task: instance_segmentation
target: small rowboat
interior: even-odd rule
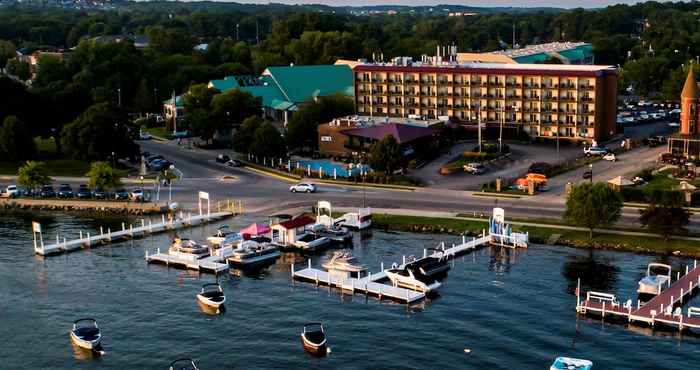
[[[301,339],[304,350],[309,353],[316,356],[325,356],[327,353],[327,343],[324,329],[321,323],[305,323],[301,337]]]
[[[225,296],[220,284],[216,283],[209,283],[203,285],[201,290],[199,294],[197,294],[197,300],[203,304],[207,306],[215,308],[219,308],[225,301]]]
[[[70,332],[71,338],[75,344],[82,348],[92,350],[96,349],[100,345],[102,337],[101,332],[97,324],[95,319],[89,318],[85,318],[74,321],[73,328]]]
[[[188,358],[182,358],[184,359],[180,359],[173,361],[170,365],[169,370],[196,370],[200,369],[198,368],[193,360]]]

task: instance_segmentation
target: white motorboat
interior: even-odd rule
[[[91,318],[85,318],[74,321],[72,330],[70,332],[71,340],[77,345],[82,348],[92,350],[96,349],[100,345],[102,338],[101,331],[98,326],[96,320]]]
[[[184,359],[179,359],[172,362],[171,363],[169,367],[169,370],[197,370],[199,369],[193,360],[188,358],[182,358]]]
[[[197,300],[203,304],[210,307],[219,309],[218,308],[225,303],[226,298],[222,288],[219,283],[208,283],[203,285],[199,294],[197,294]]]
[[[393,285],[404,288],[422,292],[427,294],[435,291],[442,285],[437,281],[427,283],[418,279],[414,274],[413,270],[405,268],[400,268],[396,266],[385,271],[385,275],[389,278]]]
[[[328,353],[326,336],[324,328],[321,323],[309,323],[305,324],[301,335],[301,339],[304,350],[309,353],[316,356],[324,356]]]
[[[217,230],[215,234],[207,238],[207,242],[210,244],[219,246],[225,243],[234,241],[236,239],[241,239],[240,234],[230,229],[228,225],[221,225]]]
[[[296,240],[291,244],[295,247],[300,248],[306,250],[316,250],[324,247],[331,243],[331,239],[327,237],[318,235],[312,232],[305,232],[296,236]]]
[[[335,226],[329,227],[323,224],[316,224],[311,227],[313,231],[317,236],[325,237],[335,242],[344,243],[351,241],[353,237],[352,232],[348,228],[339,226]]]
[[[591,370],[594,364],[589,360],[573,358],[565,357],[558,357],[550,367],[550,370]]]
[[[175,256],[182,257],[190,259],[192,258],[199,259],[210,256],[210,249],[206,246],[195,242],[189,239],[180,238],[176,238],[171,245],[169,249],[169,254]]]
[[[226,260],[231,264],[245,267],[274,260],[280,256],[280,253],[277,247],[268,243],[261,243],[252,240],[248,240],[240,243],[238,247],[234,249],[232,255]]]
[[[647,268],[646,276],[639,281],[638,294],[642,294],[657,295],[661,293],[665,286],[670,285],[672,267],[669,265],[658,263],[650,263]]]
[[[350,251],[336,251],[328,262],[323,263],[322,266],[329,271],[336,271],[359,274],[367,269],[366,267],[358,263],[356,257],[354,257]]]

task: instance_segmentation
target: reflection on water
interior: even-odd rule
[[[583,255],[570,256],[563,266],[562,270],[562,274],[568,282],[567,289],[568,294],[574,294],[579,278],[581,282],[581,292],[590,290],[599,291],[612,291],[615,287],[620,269],[612,263],[619,263],[619,261],[613,262],[599,252],[591,250]]]
[[[488,248],[490,254],[489,269],[499,274],[507,274],[510,270],[511,265],[516,264],[518,255],[520,252],[519,250],[505,247],[497,246],[493,246]]]

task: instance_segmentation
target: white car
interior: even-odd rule
[[[608,153],[601,158],[604,160],[614,162],[616,161],[616,157],[614,153]]]
[[[152,137],[149,133],[141,131],[139,134],[139,140],[150,140]]]
[[[134,189],[129,195],[129,200],[134,201],[142,201],[144,197],[144,193],[142,189]]]
[[[13,198],[19,195],[21,193],[16,185],[10,185],[5,188],[0,195],[1,197],[6,198]]]
[[[290,187],[290,191],[294,193],[301,192],[311,193],[316,192],[316,187],[314,184],[310,183],[300,183],[298,184],[293,185]]]

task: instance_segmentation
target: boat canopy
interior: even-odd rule
[[[266,234],[270,232],[270,228],[268,225],[257,223],[253,223],[240,231],[241,234],[247,234],[252,236],[256,236]]]

